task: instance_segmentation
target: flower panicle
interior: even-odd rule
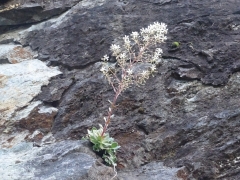
[[[114,85],[125,90],[133,84],[137,85],[144,84],[151,74],[155,73],[157,69],[156,65],[159,61],[161,57],[163,52],[161,48],[157,48],[153,49],[157,44],[162,43],[167,39],[166,35],[168,30],[165,23],[154,22],[147,27],[140,30],[140,32],[135,31],[130,34],[123,37],[123,44],[112,44],[110,47],[110,51],[112,52],[112,56],[116,58],[116,65],[110,67],[107,62],[109,61],[109,56],[105,55],[102,57],[103,62],[102,66],[100,70],[107,78],[110,84]],[[136,68],[141,64],[145,64],[143,63],[147,63],[152,64],[143,68]],[[112,68],[115,69],[113,72]]]

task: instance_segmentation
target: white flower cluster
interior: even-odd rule
[[[109,58],[106,54],[102,59],[103,61],[103,65],[100,69],[107,78],[109,82],[112,86],[115,92],[122,92],[133,84],[138,85],[144,84],[149,77],[156,71],[156,64],[160,58],[162,53],[162,49],[157,47],[158,43],[162,43],[168,38],[166,37],[167,31],[167,26],[163,23],[155,22],[146,28],[142,28],[140,32],[132,32],[129,36],[125,35],[123,38],[123,45],[111,44],[110,51],[112,52],[112,56],[116,58],[116,66],[110,66],[108,62]],[[143,66],[146,68],[136,70],[140,63],[145,64],[149,64],[149,66]]]
[[[165,41],[167,39],[165,35],[167,32],[167,28],[166,24],[157,22],[156,22],[151,25],[150,25],[146,28],[142,28],[141,30],[141,34],[145,42],[156,42],[160,43]]]
[[[113,52],[113,56],[116,56],[121,52],[120,47],[119,45],[112,44],[110,48],[110,50]],[[105,54],[105,56],[106,56],[106,55]]]

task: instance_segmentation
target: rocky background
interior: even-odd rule
[[[100,157],[95,154],[87,142],[81,140],[88,128],[103,122],[103,117],[107,112],[108,105],[107,100],[112,98],[113,91],[99,71],[101,57],[108,52],[109,45],[120,40],[123,35],[131,33],[156,21],[167,23],[169,31],[167,42],[162,45],[164,52],[157,74],[142,87],[129,89],[119,98],[115,116],[109,129],[110,133],[121,146],[118,152],[118,176],[113,179],[126,180],[196,180],[240,180],[240,33],[240,1],[236,0],[91,0],[70,0],[66,1],[56,0],[6,0],[0,2],[0,180],[50,180],[54,179],[65,180],[69,179],[80,180],[110,180],[115,174],[112,168],[104,165]],[[172,42],[178,42],[181,46],[174,46]]]

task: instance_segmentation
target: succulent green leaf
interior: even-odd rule
[[[116,157],[116,150],[120,147],[117,142],[114,141],[114,138],[110,137],[108,133],[106,133],[102,136],[101,136],[103,129],[102,125],[99,125],[99,127],[101,128],[97,129],[94,127],[90,130],[86,131],[88,132],[87,136],[86,140],[87,138],[92,144],[93,142],[93,150],[97,152],[101,151],[102,149],[104,152],[103,157],[102,157],[107,164],[110,165],[116,165],[117,158]]]
[[[116,149],[120,148],[120,145],[119,147],[117,142],[113,142],[111,146],[111,149]]]

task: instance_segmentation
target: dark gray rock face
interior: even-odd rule
[[[196,1],[186,2],[171,1],[162,3],[139,1],[138,2],[132,1],[120,2],[110,1],[104,5],[100,5],[90,8],[83,2],[74,7],[67,15],[68,19],[63,23],[58,26],[58,31],[54,28],[49,27],[47,31],[41,29],[35,31],[29,35],[27,43],[34,49],[38,49],[40,54],[46,55],[51,54],[50,61],[54,64],[61,64],[70,69],[83,67],[99,60],[103,53],[107,52],[107,48],[113,40],[121,34],[126,34],[145,26],[154,21],[159,21],[167,23],[169,27],[169,42],[166,44],[164,57],[169,58],[176,58],[183,62],[187,62],[188,68],[195,67],[202,74],[196,77],[205,84],[220,85],[226,84],[230,75],[238,69],[239,46],[238,39],[238,31],[239,16],[236,14],[237,8],[236,4],[229,2],[223,2],[216,4],[209,1],[200,3]],[[172,48],[171,43],[177,40],[181,44],[179,49]]]
[[[118,153],[118,163],[119,179],[169,179],[210,180],[214,179],[225,180],[235,180],[240,179],[240,128],[240,112],[239,108],[240,100],[240,75],[239,71],[240,59],[239,43],[240,21],[239,10],[240,2],[232,0],[209,1],[188,0],[184,1],[174,0],[128,0],[124,1],[108,0],[83,0],[71,7],[68,11],[64,10],[55,14],[62,13],[61,15],[33,25],[28,28],[24,26],[13,31],[8,30],[9,23],[17,24],[33,22],[22,19],[1,21],[3,26],[8,32],[0,36],[0,43],[7,45],[13,43],[29,47],[38,54],[37,58],[51,66],[56,66],[60,68],[62,74],[52,78],[50,83],[42,87],[41,92],[34,96],[34,100],[41,101],[44,105],[57,108],[58,112],[51,116],[53,126],[42,131],[41,126],[31,126],[41,131],[43,135],[25,139],[36,142],[41,147],[41,141],[50,131],[57,140],[64,142],[68,139],[77,140],[86,134],[86,129],[101,123],[108,107],[107,99],[112,99],[113,91],[99,71],[100,67],[100,58],[107,53],[110,44],[118,41],[123,36],[157,21],[167,23],[169,31],[167,42],[162,46],[164,53],[156,75],[144,87],[128,89],[119,99],[114,118],[111,123],[109,130],[110,134],[118,141],[121,147]],[[85,159],[84,165],[94,161],[84,151],[82,155],[69,153],[65,160],[71,162],[74,158],[79,159],[73,166]],[[27,120],[23,119],[19,122],[10,126],[20,131],[23,137],[27,136],[25,130],[30,131],[28,137],[32,136],[33,128],[18,126]],[[0,121],[1,132],[7,140],[14,137],[6,133],[7,123]],[[35,177],[44,178],[52,173],[42,166]],[[55,167],[65,168],[61,161],[47,163],[47,167],[53,167],[54,172],[58,172]],[[82,172],[73,168],[73,179]],[[99,178],[106,179],[104,173],[88,179]],[[92,168],[88,174],[96,174],[98,165],[96,169]],[[5,140],[4,146],[10,147],[11,141]],[[16,13],[17,10],[5,10],[4,13]],[[174,46],[172,42],[179,42],[180,46]],[[104,166],[102,172],[108,172],[108,168]],[[42,20],[50,17],[44,15]],[[114,173],[109,169],[112,178]],[[48,149],[52,149],[54,145],[50,145]],[[173,169],[163,168],[164,165]],[[61,177],[67,179],[67,174]],[[30,7],[27,11],[31,14]]]
[[[59,0],[48,1],[38,0],[10,0],[8,1],[2,2],[0,5],[0,26],[3,27],[3,26],[22,25],[30,23],[33,23],[48,19],[56,15],[58,15],[70,8],[80,1],[80,0],[61,1]]]

